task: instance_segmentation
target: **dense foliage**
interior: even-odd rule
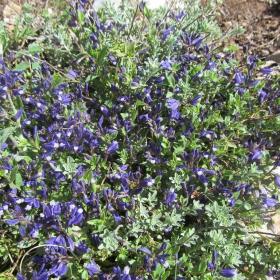
[[[271,75],[272,69],[261,68],[262,62],[244,45],[244,58],[240,61],[235,60],[235,46],[229,46],[221,52],[217,44],[221,35],[212,17],[213,3],[205,10],[200,9],[197,2],[186,1],[184,10],[169,11],[168,7],[150,11],[143,2],[137,7],[125,3],[116,11],[111,7],[95,13],[85,1],[80,0],[72,5],[61,21],[55,20],[45,12],[42,17],[46,20],[45,28],[37,33],[27,28],[21,38],[16,40],[2,30],[0,36],[5,51],[1,59],[0,99],[1,103],[0,135],[1,177],[0,216],[1,233],[0,250],[2,280],[17,274],[17,279],[222,279],[265,279],[265,275],[277,275],[279,267],[280,247],[270,214],[277,210],[280,178],[272,172],[280,163],[279,153],[280,103],[280,78]],[[261,224],[266,224],[270,232],[260,233]],[[33,37],[25,39],[26,31]],[[239,28],[228,35],[238,34]],[[42,38],[34,41],[39,32]]]

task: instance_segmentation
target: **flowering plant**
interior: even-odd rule
[[[245,45],[243,61],[236,61],[233,45],[223,52],[214,45],[220,35],[214,23],[202,15],[197,5],[190,6],[184,11],[161,9],[150,11],[143,2],[136,7],[128,4],[120,7],[117,13],[109,9],[94,12],[85,0],[71,5],[66,38],[71,44],[66,46],[55,36],[46,37],[64,58],[61,68],[52,66],[47,59],[53,51],[41,44],[29,44],[25,52],[12,51],[1,58],[0,98],[2,103],[0,124],[1,188],[0,207],[1,241],[0,256],[4,264],[2,273],[10,276],[17,271],[17,279],[214,279],[220,277],[240,279],[251,278],[264,279],[268,274],[278,275],[280,250],[271,215],[278,209],[278,190],[280,178],[272,172],[279,164],[279,117],[280,83],[279,76],[272,76],[272,69],[261,69],[262,62]],[[271,232],[261,232],[260,228],[264,222]]]

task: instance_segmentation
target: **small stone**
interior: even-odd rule
[[[263,57],[264,56],[268,56],[270,53],[268,50],[264,49],[261,51]]]
[[[242,23],[241,21],[241,25],[245,28],[249,27],[248,26],[248,22],[247,21],[243,21]]]
[[[229,22],[224,22],[223,24],[227,30],[228,29],[231,28],[233,24],[232,23],[231,21],[227,21]]]
[[[280,63],[280,50],[277,51],[267,57],[266,60],[272,60],[278,63]]]
[[[275,21],[270,24],[270,29],[273,30],[277,30],[279,24],[278,21]]]

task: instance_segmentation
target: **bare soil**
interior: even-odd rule
[[[270,0],[271,4],[268,0],[223,0],[223,4],[217,9],[217,20],[220,27],[224,32],[237,25],[241,25],[245,31],[243,34],[231,38],[226,44],[239,46],[240,51],[237,51],[237,57],[241,56],[243,45],[250,45],[252,54],[258,54],[259,58],[263,59],[280,50],[280,1],[276,1]],[[202,0],[204,6],[209,0]]]

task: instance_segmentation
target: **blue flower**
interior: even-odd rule
[[[91,277],[94,277],[94,274],[97,274],[101,272],[101,271],[97,265],[93,260],[90,260],[90,263],[92,264],[85,264],[84,266],[87,270]]]
[[[70,68],[67,74],[67,76],[71,79],[75,79],[78,75],[79,77],[79,73],[74,71],[71,69]]]
[[[277,203],[277,201],[271,198],[262,197],[263,202],[268,206],[266,207],[274,207]]]
[[[138,252],[139,251],[143,252],[149,255],[153,254],[152,253],[150,250],[144,247],[142,248],[138,248]]]
[[[218,273],[222,276],[226,278],[232,278],[236,276],[237,274],[236,269],[234,268],[225,268],[227,269],[223,269]]]
[[[180,102],[178,100],[169,98],[167,99],[166,100],[166,106],[172,110],[176,110],[180,104]]]
[[[107,152],[108,155],[111,156],[116,152],[119,147],[118,142],[116,141],[112,141],[111,145],[108,147]]]
[[[277,188],[280,188],[280,176],[276,175],[275,176],[274,180],[275,184],[279,187]]]
[[[272,69],[268,68],[264,68],[260,70],[261,72],[262,73],[266,75],[270,74],[272,71]]]
[[[201,99],[201,95],[198,95],[196,96],[188,102],[193,106],[196,106],[197,105],[199,100]]]
[[[77,253],[83,255],[81,254],[85,254],[89,252],[89,249],[87,245],[81,241],[80,240],[77,247],[76,245],[76,249]]]

